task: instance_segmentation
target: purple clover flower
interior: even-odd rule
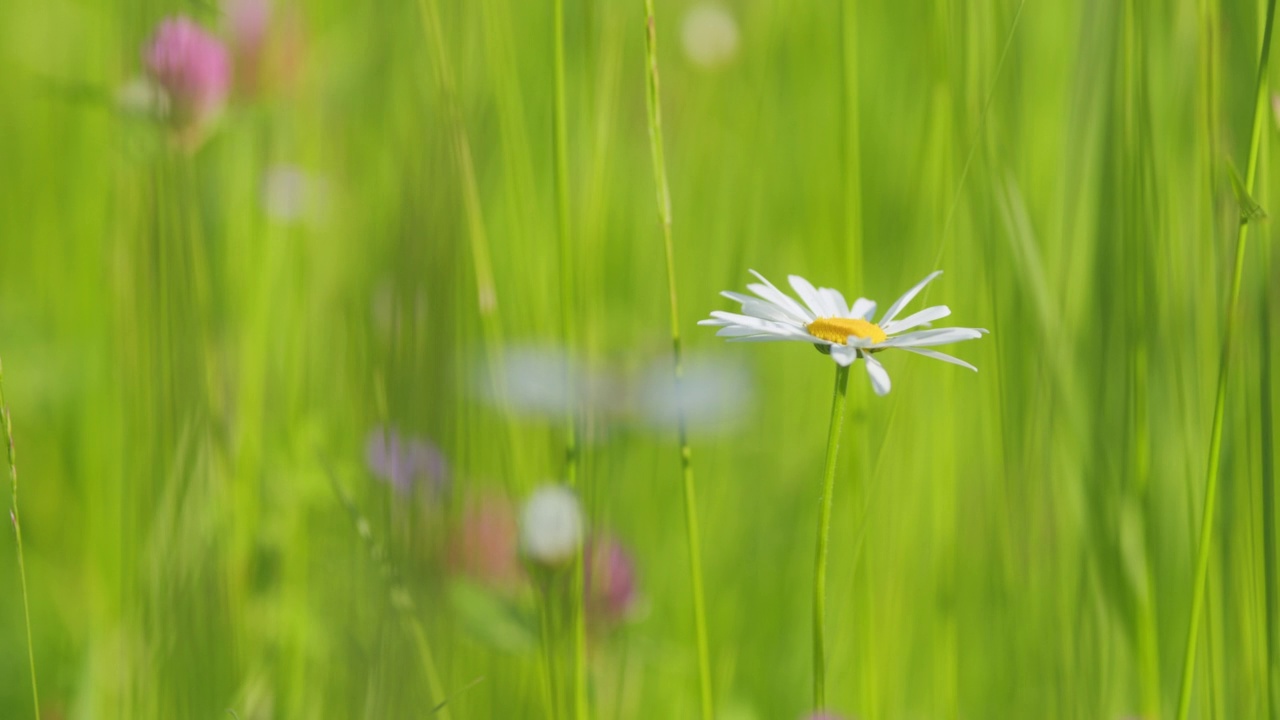
[[[184,15],[162,20],[144,49],[144,61],[149,75],[165,92],[168,98],[169,119],[175,130],[184,135],[195,133],[221,110],[226,101],[231,81],[231,69],[227,51],[222,42]]]
[[[594,622],[606,625],[616,624],[627,618],[635,603],[637,598],[635,565],[630,553],[620,541],[609,535],[591,537],[585,552],[584,583],[584,601],[588,617]]]
[[[450,477],[450,468],[447,460],[439,449],[427,440],[414,437],[403,437],[396,429],[379,427],[370,432],[366,441],[366,463],[374,475],[387,482],[400,494],[410,495],[419,488],[427,493],[429,498],[436,499],[447,493]]]

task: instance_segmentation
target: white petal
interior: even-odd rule
[[[817,317],[831,317],[833,313],[831,308],[827,307],[824,299],[810,282],[798,275],[788,275],[788,281],[797,294]]]
[[[748,289],[761,296],[760,301],[772,304],[787,313],[795,323],[809,323],[814,317],[803,305],[772,287],[756,283],[747,284]]]
[[[735,301],[741,304],[745,304],[749,301],[759,301],[759,298],[744,294],[732,291],[722,291],[719,295]]]
[[[793,316],[784,308],[780,307],[774,303],[760,298],[731,291],[725,291],[720,294],[725,297],[740,303],[743,314],[781,322],[795,322]]]
[[[961,366],[977,372],[976,367],[964,361],[941,352],[931,350],[916,348],[903,348],[904,350],[935,359]]]
[[[942,271],[935,271],[929,275],[901,296],[886,312],[879,320],[880,326],[892,321],[903,308],[932,280],[942,273]]]
[[[819,288],[818,292],[824,299],[828,307],[832,309],[833,313],[836,317],[849,317],[849,308],[845,299],[839,291],[831,288]]]
[[[949,316],[951,312],[947,306],[934,306],[915,313],[900,321],[893,321],[880,324],[885,333],[893,334]]]
[[[748,289],[765,299],[786,310],[794,315],[796,320],[803,323],[816,319],[796,301],[779,290],[762,275],[754,270],[749,270],[752,274],[764,283],[764,285],[754,284],[748,284]]]
[[[983,333],[977,329],[969,328],[943,328],[928,330],[916,331],[890,338],[885,342],[880,344],[881,347],[895,347],[902,348],[941,345],[960,341],[980,338]]]
[[[754,298],[753,301],[743,305],[742,312],[746,314],[796,326],[802,326],[808,322],[795,319],[792,314],[772,303]]]
[[[727,338],[727,342],[777,342],[801,340],[805,339],[781,335],[771,334],[757,334],[738,337]]]
[[[851,318],[869,319],[875,312],[877,305],[874,301],[860,297],[854,303],[847,316]]]
[[[884,396],[890,391],[891,385],[890,378],[882,365],[869,354],[864,354],[864,361],[868,375],[871,381],[874,392],[879,396]]]
[[[723,327],[715,334],[720,337],[738,337],[762,334],[762,330],[760,328],[737,325]]]
[[[729,336],[753,334],[766,334],[783,339],[811,341],[811,336],[801,328],[791,323],[775,322],[758,318],[722,311],[712,311],[713,320],[700,322],[700,324],[711,326],[719,326],[723,327],[716,335],[723,336]]]
[[[717,321],[721,324],[726,325],[737,325],[756,326],[769,322],[761,319],[736,313],[716,310],[711,312],[711,320]]]
[[[853,347],[842,345],[832,345],[830,349],[831,356],[836,363],[842,366],[846,367],[853,363],[858,357],[857,349]]]

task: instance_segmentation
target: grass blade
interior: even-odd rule
[[[1200,617],[1203,610],[1212,543],[1223,425],[1232,346],[1234,337],[1250,222],[1242,216],[1238,226],[1234,267],[1227,309],[1226,327],[1222,347],[1206,475],[1205,494],[1188,629],[1177,715],[1178,720],[1187,720],[1194,678],[1197,639]],[[1259,148],[1267,110],[1267,79],[1276,1],[1269,0],[1256,85],[1250,147],[1244,191],[1247,196],[1252,194],[1257,172]]]
[[[5,399],[3,387],[3,365],[0,361],[0,418],[3,422],[7,446],[7,454],[11,484],[11,503],[10,516],[16,539],[17,553],[27,641],[28,659],[30,671],[34,716],[39,720],[41,714],[32,635],[23,543],[18,505],[18,480],[10,410]]]

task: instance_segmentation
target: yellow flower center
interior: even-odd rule
[[[883,342],[887,339],[886,333],[877,325],[862,319],[840,318],[818,318],[806,326],[807,332],[814,336],[832,343],[844,345],[849,336],[870,340],[876,344]]]

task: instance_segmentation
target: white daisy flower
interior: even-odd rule
[[[699,325],[719,327],[717,334],[732,342],[797,341],[813,344],[843,367],[863,358],[874,392],[882,396],[889,392],[891,385],[887,372],[873,354],[893,347],[976,370],[972,365],[952,356],[925,348],[982,337],[988,330],[975,328],[944,328],[903,332],[951,315],[948,306],[933,306],[897,320],[899,313],[940,271],[933,272],[899,298],[878,319],[873,321],[877,306],[874,301],[859,297],[850,307],[839,291],[828,288],[816,288],[804,278],[794,275],[789,276],[790,285],[802,300],[802,304],[779,290],[760,274],[751,270],[761,283],[747,286],[757,297],[726,291],[722,295],[741,304],[742,314],[714,310],[710,319],[700,321]]]

